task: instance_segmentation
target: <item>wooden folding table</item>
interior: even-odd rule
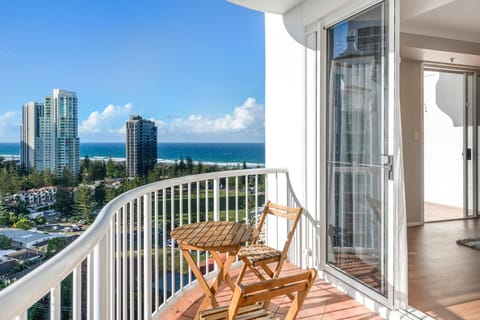
[[[180,226],[174,229],[171,233],[171,238],[177,241],[180,249],[190,266],[192,271],[205,293],[205,297],[198,311],[211,307],[218,307],[219,305],[215,297],[217,291],[223,280],[225,280],[232,290],[236,287],[228,272],[242,244],[253,239],[256,235],[257,231],[253,226],[244,224],[225,221],[207,221]],[[216,279],[210,287],[192,256],[191,250],[209,251],[219,269]],[[220,256],[220,253],[228,253],[227,257],[224,262]]]

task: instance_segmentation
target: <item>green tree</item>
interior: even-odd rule
[[[10,226],[9,214],[3,203],[1,199],[2,197],[0,193],[0,226]]]
[[[88,172],[89,168],[90,170],[91,162],[89,158],[87,154],[84,159],[81,162],[81,167],[85,168]]]
[[[105,199],[105,203],[107,203],[113,199],[117,196],[117,193],[115,187],[111,186],[107,186],[106,189]]]
[[[58,185],[62,187],[75,187],[77,183],[77,179],[73,174],[73,173],[69,168],[65,167],[63,168],[62,175],[59,177],[58,181]]]
[[[59,252],[67,246],[70,242],[71,241],[64,237],[59,237],[49,240],[47,247],[46,259],[50,258]]]
[[[181,158],[178,164],[178,166],[176,170],[177,174],[177,176],[183,176],[187,173],[186,172],[187,167],[185,161]]]
[[[89,171],[89,173],[90,181],[103,180],[105,179],[106,175],[106,166],[104,161],[93,161],[90,166]]]
[[[12,284],[17,280],[15,279],[6,279],[0,278],[0,290],[1,290],[7,287]]]
[[[10,226],[9,213],[5,211],[6,212],[0,212],[0,226]]]
[[[70,188],[60,187],[57,188],[56,197],[55,210],[66,216],[70,216],[73,210],[74,200],[73,192],[72,192]]]
[[[140,177],[134,177],[136,178],[132,178],[124,179],[122,182],[123,192],[133,189],[144,184],[144,183]]]
[[[30,173],[29,176],[29,178],[34,188],[39,188],[43,186],[46,186],[43,175],[42,173],[33,168]]]
[[[34,224],[32,221],[25,217],[20,217],[13,225],[13,227],[16,228],[20,229],[27,230],[31,229],[34,225]]]
[[[44,225],[46,224],[46,220],[44,216],[42,215],[38,215],[34,220],[35,224],[38,225]]]
[[[94,199],[98,206],[102,206],[105,202],[106,196],[106,188],[104,183],[101,183],[95,187],[94,194]]]
[[[93,195],[92,191],[90,187],[86,185],[82,185],[76,190],[74,200],[75,198],[74,211],[89,223],[93,222],[93,216],[94,204]]]
[[[193,172],[193,161],[191,157],[189,156],[187,156],[186,159],[186,171],[188,175],[191,175]]]
[[[43,184],[45,186],[51,186],[55,185],[55,176],[48,170],[44,170],[46,171],[42,171],[41,176],[42,174]]]
[[[194,174],[195,173],[199,174],[204,172],[204,166],[202,162],[200,161],[198,161],[196,168],[196,170],[194,170]]]
[[[8,215],[9,224],[7,225],[12,226],[18,221],[19,217],[13,212],[9,212]]]
[[[18,199],[15,201],[15,205],[13,208],[14,212],[18,215],[25,215],[29,213],[27,206],[27,204],[25,201]]]
[[[0,250],[3,250],[8,249],[12,247],[12,240],[9,238],[3,235],[0,235]]]
[[[116,174],[115,173],[116,170],[115,165],[111,157],[110,156],[106,164],[106,176],[111,178],[115,178]]]

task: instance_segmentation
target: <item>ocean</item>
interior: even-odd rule
[[[265,143],[158,143],[158,161],[169,162],[184,159],[189,155],[194,162],[200,161],[204,163],[231,164],[239,164],[246,162],[249,167],[258,165],[263,166],[265,162]],[[91,159],[106,159],[111,158],[117,160],[125,159],[125,143],[80,143],[80,154],[82,158],[87,156]],[[19,143],[0,143],[0,156],[13,159],[19,159],[20,147]]]

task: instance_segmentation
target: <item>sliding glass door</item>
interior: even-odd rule
[[[391,169],[393,157],[389,155],[389,108],[394,108],[388,104],[389,32],[387,2],[381,2],[327,29],[327,208],[327,265],[360,282],[384,296],[388,296],[387,273],[387,237],[388,199],[388,180],[392,173]]]
[[[457,70],[444,70],[431,67],[424,70],[423,148],[424,198],[424,221],[431,221],[458,219],[478,215],[478,114],[477,103],[478,97],[476,80],[478,76],[474,72]]]

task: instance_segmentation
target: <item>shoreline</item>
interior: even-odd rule
[[[193,164],[198,165],[199,161],[204,165],[217,165],[221,167],[243,167],[243,161],[237,162],[221,162],[209,161],[193,160]],[[93,161],[107,161],[111,158],[115,162],[125,162],[127,158],[116,157],[100,156],[96,156],[90,157],[89,155],[89,159]],[[0,154],[0,158],[1,157],[8,161],[20,161],[20,155],[4,154]],[[245,162],[247,168],[265,167],[264,163]],[[159,158],[161,159],[157,159],[157,163],[168,164],[175,164],[175,162],[180,161],[179,159],[175,160],[167,159],[163,159]],[[85,155],[80,157],[81,160],[85,159]]]

